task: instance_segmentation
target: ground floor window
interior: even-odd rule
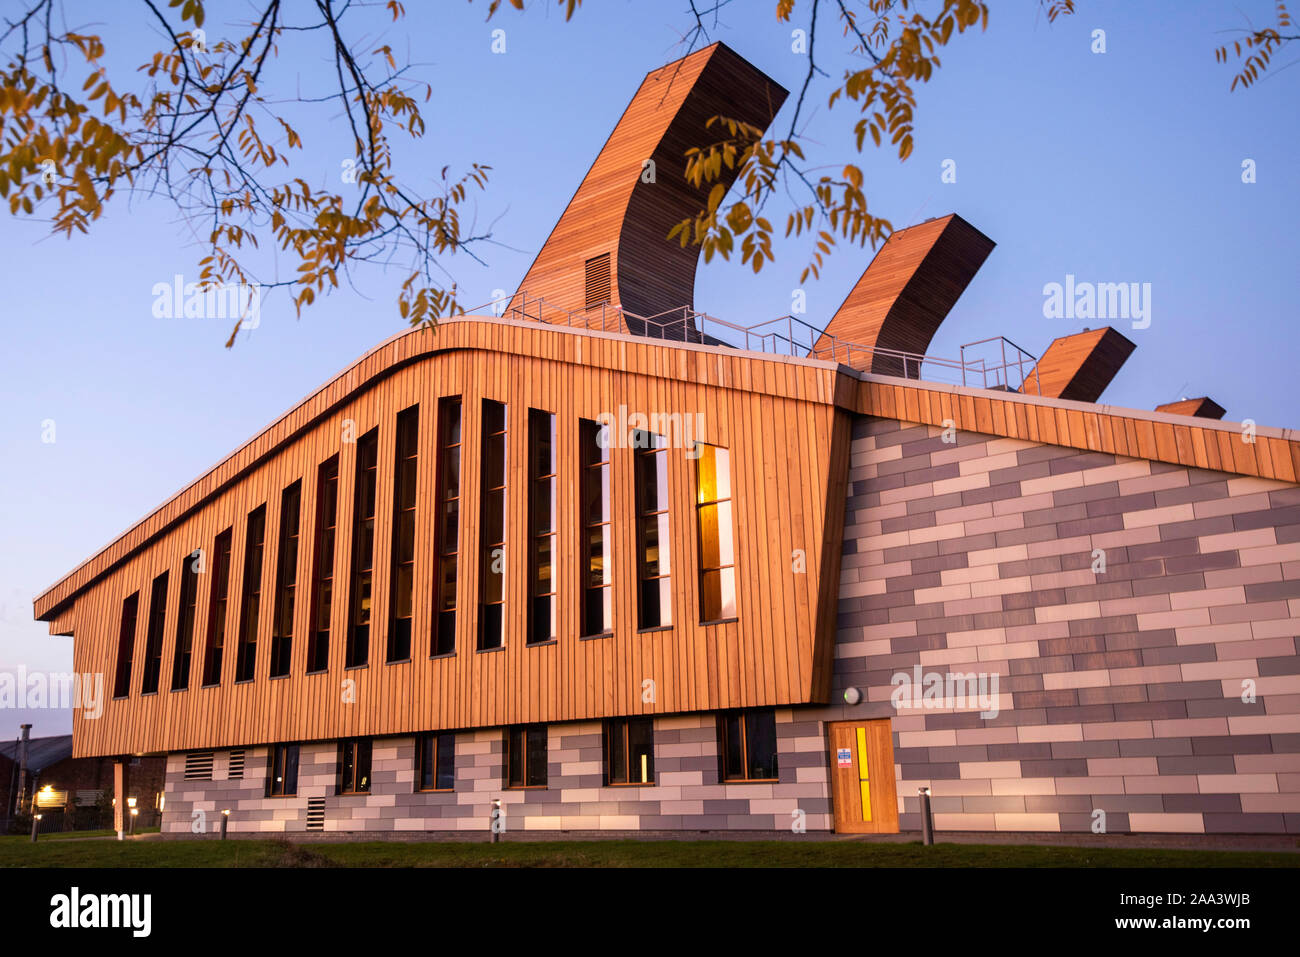
[[[778,763],[775,713],[773,709],[757,709],[753,710],[724,712],[718,718],[720,758],[720,776],[723,781],[775,781],[778,777]]]
[[[268,796],[292,796],[297,794],[297,786],[300,748],[298,744],[282,744],[273,746],[268,784]]]
[[[449,791],[454,789],[455,736],[451,733],[425,733],[416,738],[416,789],[423,791]]]
[[[604,749],[605,781],[606,785],[639,784],[653,784],[654,776],[653,720],[649,718],[608,719],[604,726]]]
[[[346,794],[368,793],[370,789],[372,743],[370,739],[351,739],[340,743],[339,765],[340,769],[339,793]]]
[[[547,727],[543,725],[514,726],[506,731],[506,785],[512,788],[535,787],[547,787]]]

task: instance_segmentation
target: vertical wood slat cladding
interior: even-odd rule
[[[1033,371],[1027,375],[1021,392],[1077,401],[1095,402],[1134,350],[1136,345],[1111,327],[1103,327],[1055,339],[1044,352]]]
[[[691,305],[699,247],[667,239],[672,226],[705,208],[709,190],[692,187],[684,178],[686,149],[729,137],[724,127],[705,128],[709,117],[722,114],[765,130],[786,97],[786,91],[720,42],[648,73],[521,282],[509,308],[537,312],[526,304],[543,297],[550,306],[580,314],[587,308],[587,261],[609,255],[612,280],[607,302],[644,317]],[[715,182],[729,188],[738,170],[724,167]],[[654,182],[643,181],[646,160],[654,162]],[[598,327],[604,314],[597,306],[586,315]]]
[[[925,354],[936,331],[996,244],[960,217],[952,214],[895,231],[886,241],[829,322],[814,351],[830,348],[829,336],[867,347]],[[873,355],[868,372],[916,378],[919,370],[904,367],[900,357]]]
[[[76,667],[89,672],[105,670],[113,652],[114,605],[201,545],[211,564],[213,541],[225,528],[234,528],[222,685],[203,689],[196,660],[187,690],[109,702],[100,720],[75,719],[78,754],[187,749],[633,714],[792,703],[813,700],[813,647],[820,625],[801,610],[817,605],[826,565],[826,490],[830,485],[832,419],[848,417],[817,396],[833,391],[809,386],[826,368],[782,369],[766,386],[788,394],[746,393],[711,380],[735,379],[715,368],[699,382],[672,380],[641,372],[664,347],[567,337],[575,352],[599,353],[616,368],[536,358],[519,343],[556,334],[526,323],[480,327],[481,338],[506,351],[464,343],[402,368],[324,413],[316,423],[77,595]],[[617,413],[621,403],[631,413],[705,413],[699,440],[731,448],[737,543],[739,621],[699,626],[694,463],[681,447],[669,450],[673,584],[671,629],[637,632],[633,450],[623,434],[612,451],[614,635],[585,641],[578,638],[577,419]],[[433,607],[433,474],[437,400],[444,395],[464,396],[461,554],[476,555],[483,397],[507,403],[509,426],[506,648],[489,654],[474,651],[480,563],[462,560],[456,656],[428,659]],[[306,675],[310,599],[295,604],[291,676],[269,679],[275,561],[263,561],[255,681],[233,684],[249,513],[268,503],[264,555],[277,554],[282,519],[278,505],[285,486],[303,481],[301,541],[315,542],[319,464],[338,452],[341,458],[329,665],[326,673]],[[558,642],[538,647],[526,646],[527,554],[527,410],[530,406],[556,414],[559,482]],[[387,641],[396,420],[399,412],[418,403],[421,410],[413,661],[384,664]],[[369,666],[345,669],[357,470],[356,441],[375,427],[379,430],[377,514]],[[169,664],[175,653],[177,602],[170,599],[163,654]],[[313,548],[301,547],[297,580],[310,582]],[[211,588],[200,586],[198,620],[206,623]],[[791,569],[794,548],[807,550],[805,571]],[[655,681],[654,701],[642,701],[644,679]],[[449,336],[472,323],[450,323],[437,335]]]

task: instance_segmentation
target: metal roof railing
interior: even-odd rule
[[[997,336],[962,345],[957,359],[860,344],[834,336],[790,314],[744,326],[683,306],[645,317],[604,302],[577,313],[521,291],[477,306],[470,314],[487,310],[499,317],[632,335],[661,340],[723,346],[774,355],[834,361],[868,372],[880,365],[901,371],[903,377],[1042,395],[1036,357],[1005,337]],[[997,343],[997,356],[967,358],[967,351]]]

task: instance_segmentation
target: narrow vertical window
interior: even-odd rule
[[[340,743],[339,769],[340,767],[339,790],[341,794],[361,794],[370,792],[372,745],[371,739],[351,739]]]
[[[778,779],[778,747],[774,709],[759,709],[755,710],[726,712],[720,715],[718,721],[720,740],[720,773],[722,781],[773,781]]]
[[[454,653],[457,621],[457,599],[461,480],[462,402],[459,396],[447,396],[439,400],[436,523],[436,566],[434,582],[434,614],[430,650],[432,656]]]
[[[390,626],[388,631],[386,660],[390,662],[408,660],[411,656],[416,515],[417,451],[419,424],[419,408],[414,406],[398,414],[395,458],[390,591]]]
[[[425,733],[416,737],[416,789],[423,791],[448,791],[454,789],[455,735],[451,733]]]
[[[729,453],[727,449],[697,443],[699,456],[696,462],[697,492],[697,512],[700,548],[700,611],[702,623],[736,619],[735,557]]]
[[[530,596],[528,631],[528,643],[546,642],[556,637],[556,587],[554,571],[554,558],[556,550],[556,449],[555,416],[543,411],[529,409],[529,516],[530,542],[529,566]]]
[[[216,538],[212,564],[212,577],[209,607],[209,619],[202,682],[203,686],[213,686],[221,682],[225,633],[226,629],[228,594],[233,529],[227,529]]]
[[[166,607],[168,588],[168,573],[164,572],[153,580],[151,591],[142,687],[142,694],[157,693],[161,676]]]
[[[296,481],[282,491],[280,511],[280,528],[276,572],[275,606],[273,612],[273,624],[270,669],[270,677],[282,677],[290,674],[295,609],[300,523],[301,481]]]
[[[335,551],[337,527],[339,456],[335,455],[318,468],[316,518],[307,672],[324,672],[328,667],[331,621],[333,606]]]
[[[350,597],[349,625],[345,658],[345,668],[365,666],[369,659],[369,638],[371,629],[377,468],[378,430],[372,429],[358,441],[354,495],[354,515],[352,545],[353,555]]]
[[[507,786],[512,788],[547,787],[548,769],[547,727],[543,725],[529,725],[509,728],[506,735],[506,768]]]
[[[274,797],[296,796],[297,790],[300,746],[296,744],[280,744],[273,747],[268,779],[267,796]]]
[[[605,784],[610,785],[634,784],[639,785],[654,784],[653,722],[652,718],[607,719],[604,730]]]
[[[238,639],[235,682],[251,681],[255,676],[256,645],[260,621],[261,587],[265,530],[266,506],[262,505],[249,514],[247,521],[247,531],[245,545],[241,609],[241,625]]]
[[[124,600],[120,625],[114,684],[114,698],[126,698],[129,693],[137,621],[139,593],[136,592]]]
[[[198,584],[199,577],[196,565],[200,559],[192,554],[183,560],[180,572],[181,588],[171,690],[176,691],[188,688],[190,675],[196,619]]]
[[[638,572],[638,627],[643,630],[671,626],[671,573],[669,519],[667,441],[661,436],[646,432],[638,432],[633,435],[637,524]]]
[[[608,428],[590,420],[579,419],[580,480],[581,596],[581,635],[586,636],[604,635],[612,631],[611,505],[610,492],[610,445]]]
[[[504,647],[505,558],[507,469],[507,408],[505,404],[490,400],[483,400],[481,501],[480,506],[480,605],[478,650],[487,650]]]

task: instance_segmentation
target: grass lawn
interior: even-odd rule
[[[615,841],[486,843],[436,842],[425,843],[387,842],[298,844],[269,840],[177,840],[134,842],[100,841],[70,842],[43,839],[35,846],[26,838],[0,838],[0,867],[655,867],[1281,867],[1300,867],[1300,853],[1147,849],[1099,849],[1045,846],[940,844],[935,845],[834,842],[705,841]]]

